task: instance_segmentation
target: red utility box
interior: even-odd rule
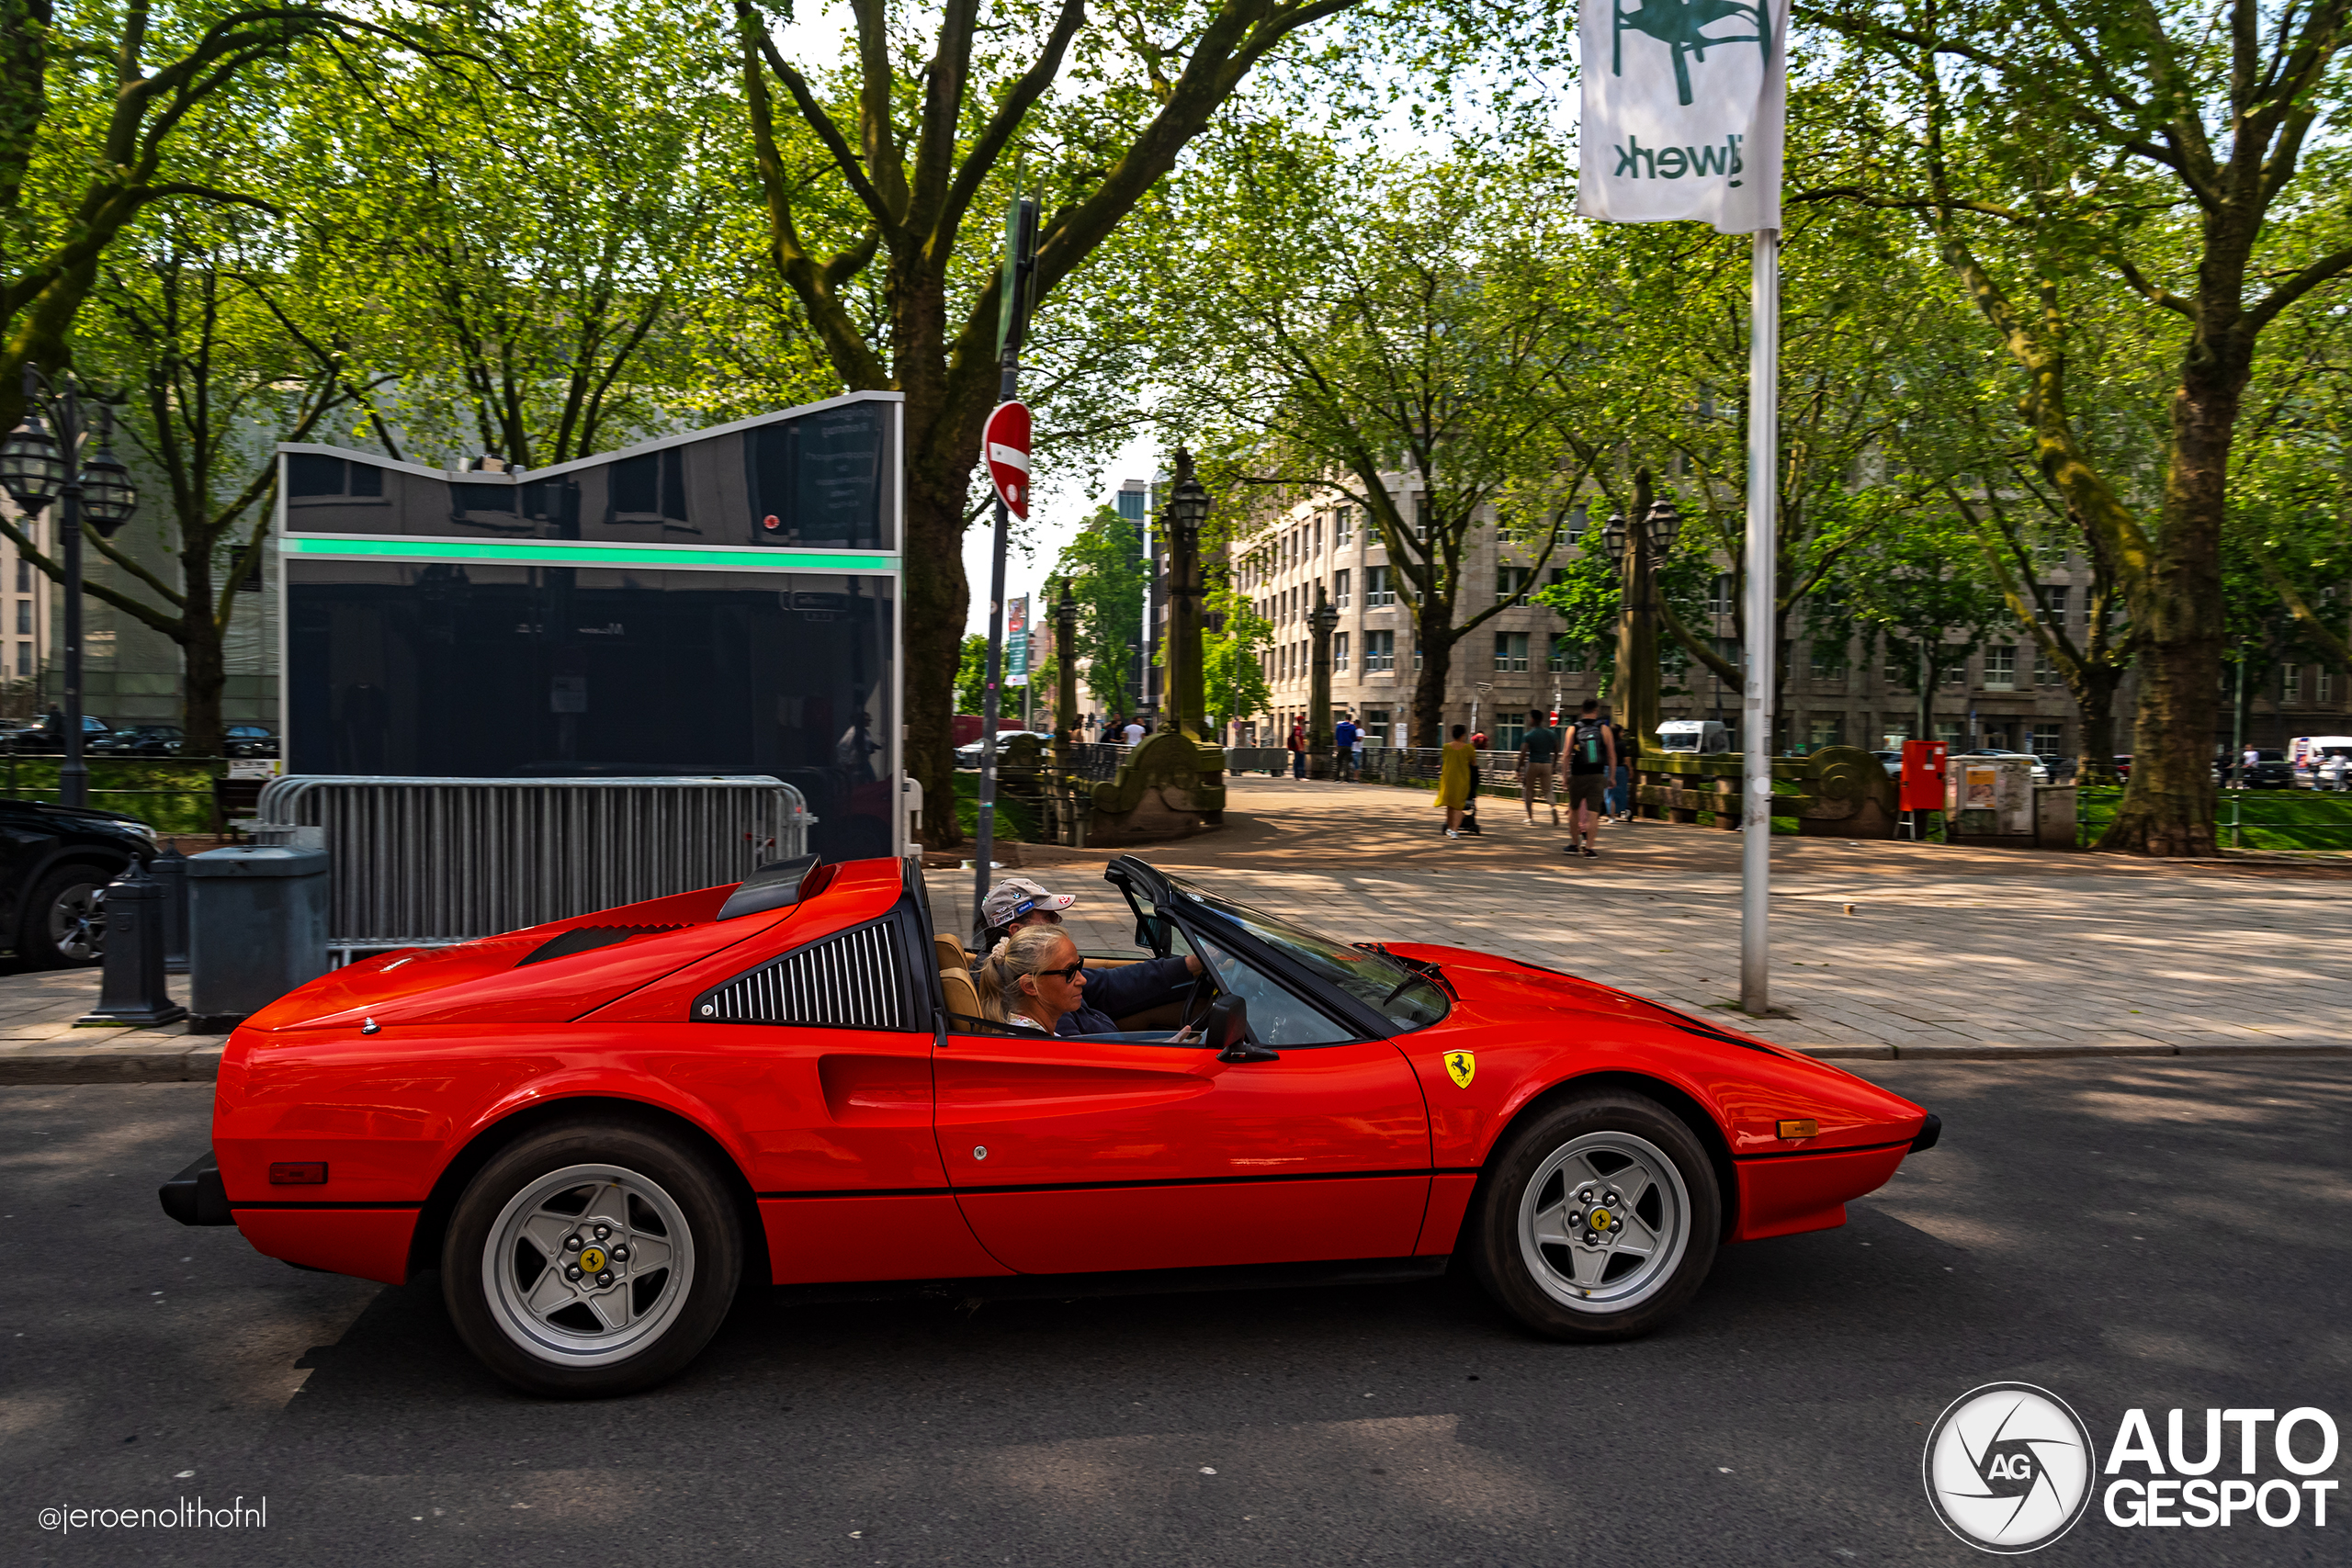
[[[1900,776],[1900,808],[1905,810],[1944,810],[1947,805],[1946,780],[1950,746],[1948,742],[1909,739],[1903,742]]]

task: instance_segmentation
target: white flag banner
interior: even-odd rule
[[[1785,101],[1784,42],[1788,0],[1583,0],[1579,28],[1581,94],[1579,214],[1610,221],[1697,220],[1726,234],[1779,229]]]

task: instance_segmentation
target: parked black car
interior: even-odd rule
[[[103,953],[98,892],[135,861],[144,865],[156,851],[154,830],[131,818],[108,811],[0,797],[0,927],[20,961],[36,968],[94,964]]]
[[[17,733],[9,741],[10,749],[20,754],[58,754],[62,752],[62,731],[52,735],[45,721],[36,719],[31,727]],[[112,733],[111,728],[96,716],[85,714],[83,717],[85,751],[92,750],[98,739]]]
[[[231,758],[273,758],[278,755],[279,741],[274,732],[264,727],[249,725],[229,726],[224,734],[224,753]]]
[[[110,755],[175,756],[181,750],[184,735],[179,727],[162,724],[143,724],[116,729],[89,742],[88,749],[92,753]]]

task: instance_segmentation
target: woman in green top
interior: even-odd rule
[[[1452,740],[1443,748],[1440,784],[1433,804],[1445,809],[1447,816],[1446,837],[1458,840],[1464,808],[1471,797],[1476,760],[1476,750],[1467,740],[1467,726],[1458,724],[1452,727]]]

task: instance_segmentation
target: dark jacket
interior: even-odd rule
[[[1173,955],[1106,969],[1087,971],[1081,1008],[1059,1020],[1055,1032],[1061,1035],[1087,1035],[1117,1032],[1116,1016],[1136,1013],[1166,1001],[1193,982],[1183,956]]]

